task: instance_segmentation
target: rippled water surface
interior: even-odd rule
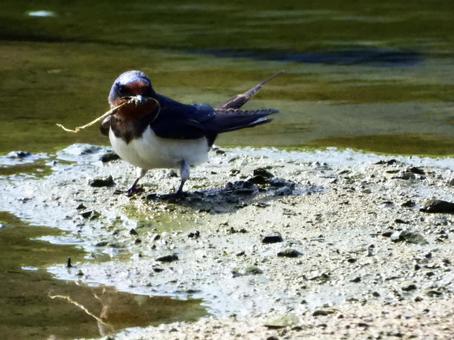
[[[291,148],[337,146],[395,153],[444,155],[453,153],[454,139],[454,35],[454,3],[447,1],[411,2],[400,0],[389,2],[365,1],[235,1],[223,2],[139,1],[73,2],[4,0],[0,14],[0,153],[16,149],[46,151],[76,142],[107,143],[95,127],[75,136],[56,129],[56,121],[72,126],[87,122],[107,109],[106,98],[112,80],[125,69],[141,69],[150,74],[157,90],[182,101],[219,103],[280,69],[287,73],[270,83],[248,107],[274,107],[282,110],[273,123],[262,127],[223,135],[218,142],[222,145],[274,146]]]

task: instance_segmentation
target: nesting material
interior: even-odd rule
[[[134,116],[141,116],[148,113],[153,112],[155,116],[154,115],[153,121],[158,116],[160,109],[160,105],[158,101],[153,98],[141,99],[139,101],[137,97],[129,97],[119,104],[87,124],[70,129],[59,123],[55,124],[62,129],[67,132],[73,133],[77,133],[84,129],[89,127],[109,116],[119,111],[126,118],[131,118]]]
[[[59,123],[55,124],[62,129],[67,132],[73,133],[77,133],[83,129],[84,129],[91,126],[100,121],[106,117],[113,114],[114,113],[120,108],[126,105],[129,101],[122,103],[106,112],[92,121],[84,125],[76,127],[77,128],[71,129],[67,128],[63,125]]]

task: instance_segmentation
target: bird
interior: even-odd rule
[[[179,169],[180,175],[180,184],[174,195],[179,196],[183,193],[184,185],[190,176],[190,167],[198,165],[208,160],[208,153],[212,147],[218,135],[222,133],[269,123],[273,119],[269,116],[279,111],[271,108],[252,110],[244,110],[240,108],[253,97],[268,82],[283,72],[279,72],[264,80],[245,92],[232,97],[222,104],[215,107],[208,104],[184,104],[156,92],[150,79],[144,72],[136,70],[129,70],[119,75],[113,83],[108,96],[108,102],[111,108],[120,107],[114,113],[103,120],[100,126],[101,133],[108,136],[113,150],[124,160],[137,168],[137,176],[131,187],[127,191],[127,195],[131,196],[139,191],[138,184],[140,179],[144,177],[148,170],[160,168]]]

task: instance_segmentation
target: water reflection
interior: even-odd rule
[[[245,58],[257,60],[262,60],[316,64],[360,65],[391,66],[412,66],[423,61],[423,57],[420,52],[405,50],[390,49],[374,47],[358,47],[349,49],[345,48],[335,51],[313,52],[282,51],[258,50],[233,50],[223,49],[217,50],[213,49],[197,50],[192,52],[197,53],[211,55],[218,57],[233,58]]]
[[[73,307],[74,313],[84,314],[93,320],[93,323],[97,326],[100,336],[104,336],[111,335],[120,330],[129,327],[145,326],[183,320],[188,321],[194,321],[204,314],[204,310],[200,306],[200,301],[196,300],[180,301],[165,297],[152,297],[123,293],[119,292],[115,289],[110,287],[102,287],[94,288],[82,287],[79,294],[74,294],[74,290],[71,295],[58,294],[53,291],[49,293],[49,298],[53,300],[59,300],[64,302]]]
[[[71,272],[72,278],[81,270],[80,263],[85,253],[75,246],[53,244],[36,239],[48,235],[54,235],[53,241],[57,242],[62,233],[54,229],[27,225],[11,214],[0,211],[0,289],[2,293],[0,297],[0,331],[3,339],[12,339],[47,338],[52,335],[59,339],[64,338],[94,337],[109,334],[126,327],[151,325],[182,320],[190,321],[195,320],[206,313],[199,300],[177,300],[166,297],[153,297],[119,292],[109,287],[90,287],[72,282],[54,279],[44,268],[57,263],[66,263],[67,258],[71,256],[74,267],[65,269]],[[68,297],[63,299],[48,297],[56,295]]]

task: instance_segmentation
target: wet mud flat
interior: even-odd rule
[[[212,151],[209,163],[193,169],[183,197],[169,195],[179,183],[175,172],[164,170],[151,171],[143,180],[143,192],[131,198],[126,197],[125,191],[133,180],[135,172],[130,166],[109,156],[107,148],[88,145],[73,145],[55,154],[37,156],[38,167],[47,166],[51,171],[14,174],[7,170],[0,180],[2,195],[0,209],[32,222],[62,229],[83,240],[85,250],[108,254],[111,259],[100,263],[78,263],[79,272],[70,273],[58,269],[65,264],[52,266],[47,270],[58,278],[112,286],[122,291],[152,296],[169,296],[181,299],[201,299],[210,314],[194,323],[180,322],[145,328],[128,328],[116,334],[115,338],[158,338],[162,339],[205,338],[320,338],[360,337],[447,338],[452,337],[454,306],[453,242],[454,222],[454,160],[411,157],[392,157],[346,151],[292,152],[264,149],[232,149]]]

